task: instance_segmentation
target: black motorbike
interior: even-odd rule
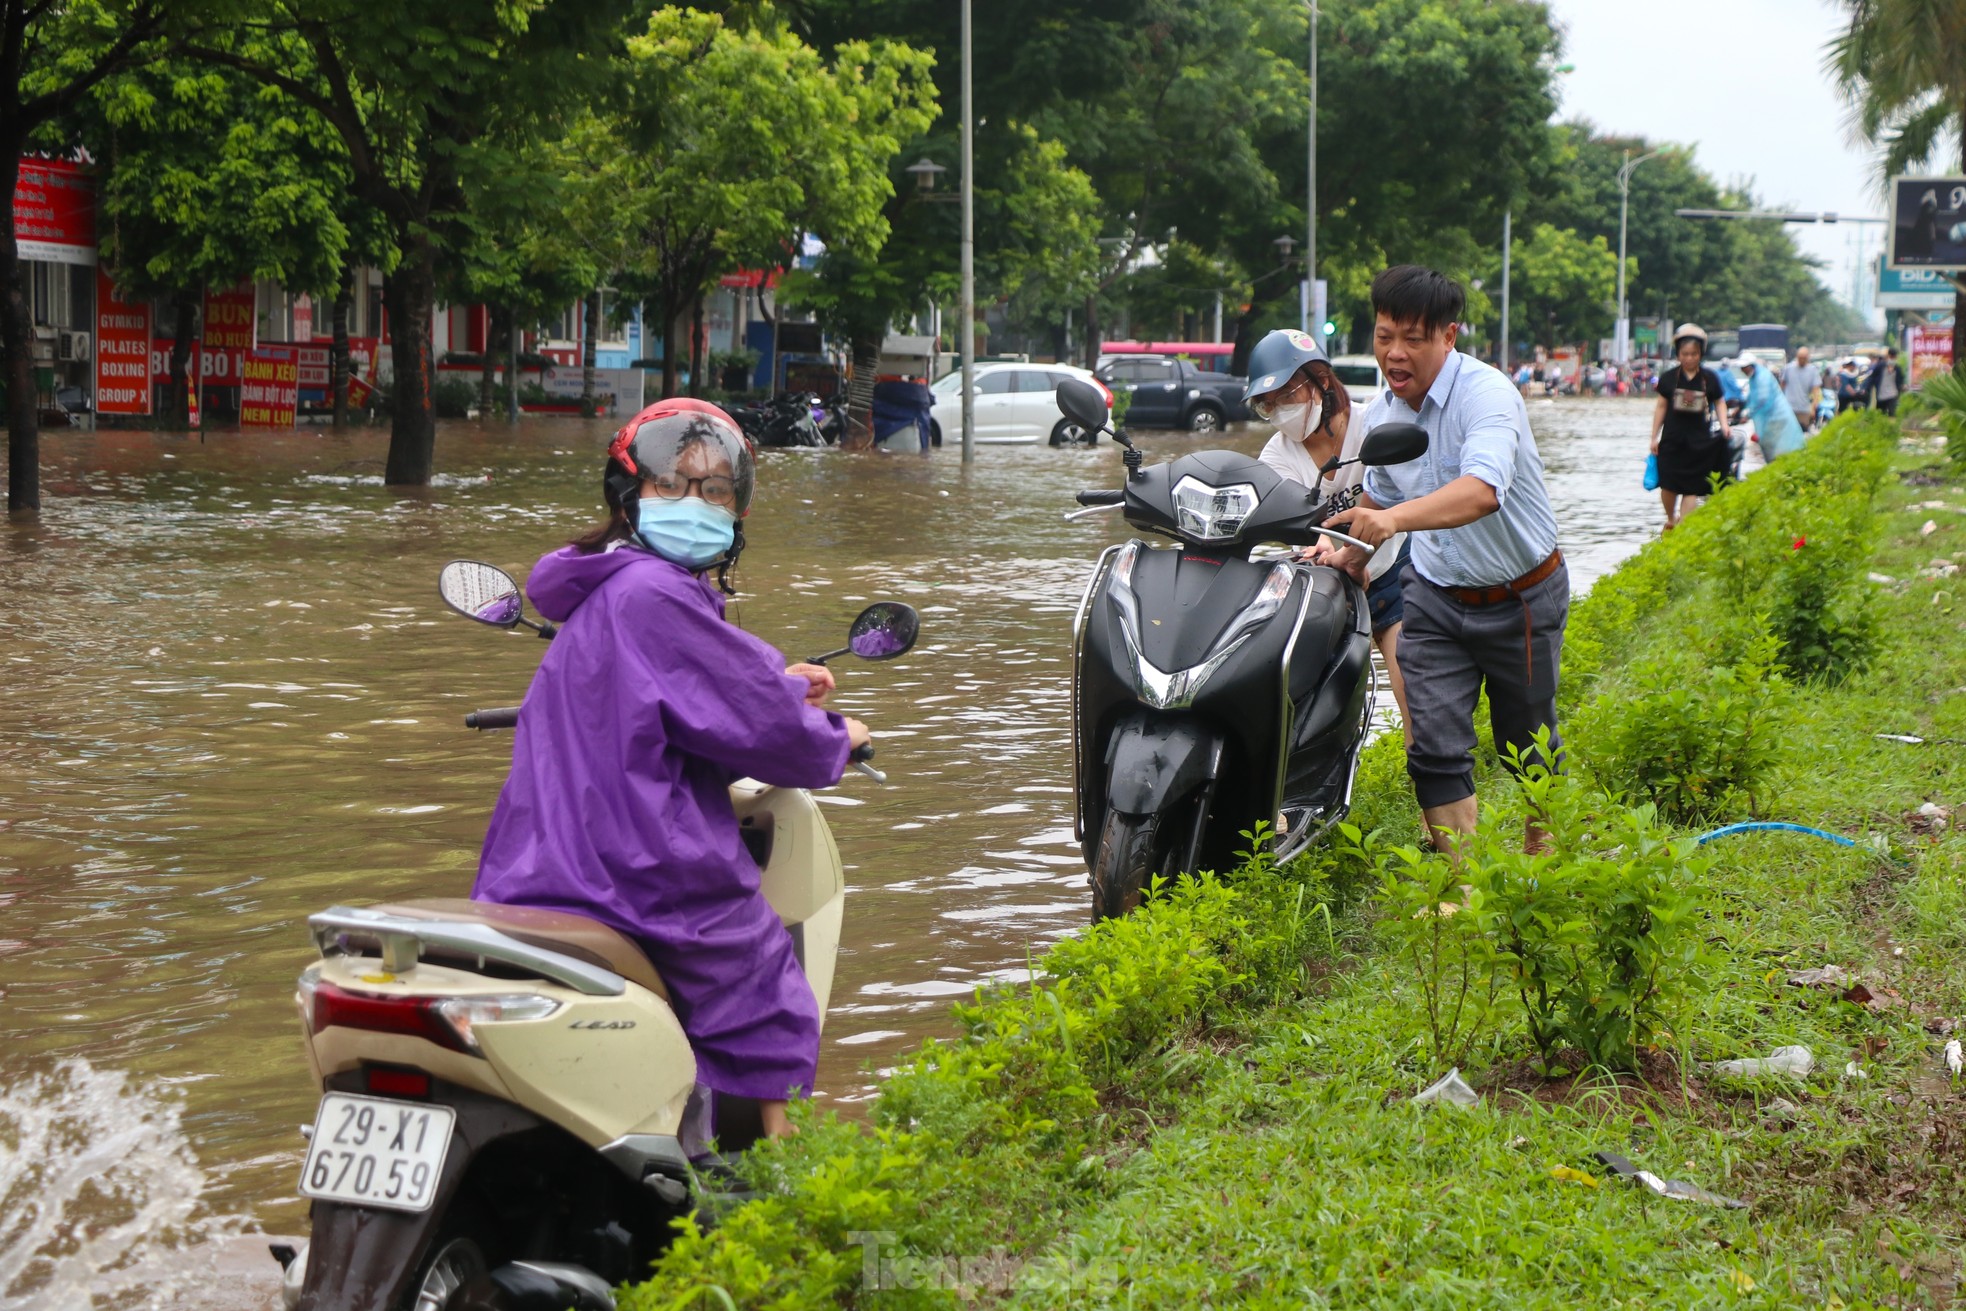
[[[760,405],[730,407],[728,412],[754,444],[761,448],[818,447],[827,444],[819,426],[814,420],[812,411],[815,397],[808,392],[787,392],[771,398]]]
[[[1101,555],[1074,621],[1074,766],[1078,837],[1092,876],[1095,920],[1135,908],[1155,876],[1233,867],[1259,822],[1272,826],[1278,858],[1293,856],[1345,815],[1372,712],[1371,625],[1364,589],[1344,571],[1283,558],[1251,560],[1251,549],[1261,544],[1307,546],[1326,536],[1371,550],[1334,527],[1356,503],[1355,490],[1325,498],[1235,451],[1204,450],[1144,469],[1138,450],[1115,433],[1126,450],[1127,481],[1122,489],[1079,492],[1080,516],[1118,508],[1133,528],[1173,539],[1175,546],[1159,550],[1136,538]],[[1369,433],[1357,461],[1369,465],[1403,464],[1426,452],[1427,434],[1415,424],[1391,424]],[[1104,398],[1074,379],[1058,387],[1060,411],[1093,433],[1106,428]]]

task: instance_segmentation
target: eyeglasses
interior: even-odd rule
[[[1282,388],[1250,398],[1247,403],[1248,407],[1259,419],[1268,422],[1283,406],[1310,402],[1317,397],[1316,389],[1307,377],[1298,375]]]
[[[695,488],[700,498],[710,504],[728,508],[734,506],[736,486],[734,479],[721,475],[713,475],[700,478],[686,478],[673,474],[662,474],[651,477],[655,495],[666,500],[680,500],[691,494],[691,489]]]

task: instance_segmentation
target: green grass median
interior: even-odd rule
[[[1945,1062],[1954,1019],[1966,1026],[1966,787],[1966,573],[1966,472],[1880,415],[1851,414],[1795,455],[1729,489],[1595,587],[1573,612],[1564,668],[1568,776],[1516,784],[1491,758],[1481,779],[1485,824],[1456,867],[1414,848],[1417,824],[1396,738],[1368,750],[1349,839],[1280,870],[1259,853],[1242,870],[1168,886],[1140,913],[1059,945],[1034,963],[1033,978],[956,1008],[960,1037],[926,1044],[888,1079],[866,1124],[811,1114],[797,1138],[756,1153],[748,1167],[761,1195],[708,1230],[688,1229],[625,1308],[1014,1305],[1023,1307],[1951,1306],[1961,1286],[1966,1093]],[[1720,1073],[1715,1064],[1807,1047],[1807,1075]],[[1665,1196],[1617,1174],[1598,1153],[1746,1207]],[[1790,831],[1741,833],[1697,847],[1697,835],[1745,819],[1787,821],[1846,837],[1853,847]],[[1533,807],[1553,828],[1555,855],[1521,856],[1521,820]],[[1453,1067],[1475,1093],[1473,1105],[1411,1100]]]

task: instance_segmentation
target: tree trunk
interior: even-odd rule
[[[1084,367],[1089,370],[1095,369],[1101,347],[1100,328],[1098,312],[1097,297],[1093,295],[1086,298],[1085,309]]]
[[[0,241],[0,344],[4,344],[9,435],[8,444],[8,514],[25,518],[38,514],[40,503],[38,468],[38,411],[32,359],[33,338],[31,315],[23,282],[17,242],[10,217]],[[19,148],[9,144],[0,163],[0,184],[11,198],[18,181]]]
[[[871,449],[875,442],[871,414],[872,398],[884,335],[855,335],[850,342],[852,375],[849,381],[844,434],[841,441],[841,449],[862,450]]]
[[[1966,275],[1954,273],[1955,298],[1953,311],[1952,354],[1954,370],[1966,369],[1966,280],[1962,280]],[[1966,168],[1966,107],[1961,108],[1958,126],[1962,133],[1961,142],[1962,168]]]
[[[1256,342],[1254,330],[1256,318],[1256,305],[1252,302],[1251,306],[1237,315],[1234,322],[1233,348],[1228,371],[1232,376],[1247,377],[1249,357]]]
[[[677,343],[682,337],[682,306],[665,298],[663,305],[664,338],[662,380],[662,399],[669,399],[677,396],[680,368],[677,353]]]
[[[691,377],[689,391],[691,396],[701,398],[704,389],[705,355],[704,301],[700,291],[693,299],[691,313],[690,350],[690,367]]]
[[[179,290],[172,298],[175,332],[169,360],[169,385],[167,389],[167,412],[163,417],[167,427],[177,430],[189,429],[190,424],[190,399],[196,380],[194,368],[189,366],[195,337],[195,318],[199,310],[200,296],[189,290]]]
[[[1049,325],[1049,331],[1052,341],[1052,358],[1060,362],[1068,362],[1069,341],[1065,324],[1060,320]]]
[[[434,418],[432,328],[435,300],[434,255],[426,240],[417,240],[404,249],[400,264],[385,280],[384,293],[392,334],[391,437],[385,471],[385,483],[392,486],[421,486],[429,483],[434,460]]]
[[[593,418],[596,412],[595,399],[595,375],[596,345],[600,330],[601,306],[601,294],[597,288],[587,295],[583,308],[582,380],[581,412],[584,417]]]
[[[521,352],[521,332],[518,319],[519,312],[516,308],[508,311],[509,322],[508,331],[509,342],[507,371],[508,409],[508,422],[516,424],[520,417],[519,382],[518,378]]]
[[[334,428],[344,428],[349,424],[350,358],[349,322],[355,288],[355,267],[351,264],[343,269],[343,276],[335,294],[331,314],[332,345],[330,349],[332,421]]]
[[[501,332],[506,312],[495,306],[488,306],[486,328],[481,359],[481,373],[479,385],[479,414],[481,422],[488,422],[494,410],[496,400],[497,366],[499,358],[497,343],[502,339]]]

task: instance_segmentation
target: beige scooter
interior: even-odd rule
[[[691,1182],[713,1147],[728,1155],[760,1136],[755,1103],[714,1097],[697,1083],[694,1057],[656,969],[630,938],[579,914],[450,899],[332,907],[308,920],[321,959],[301,973],[297,998],[310,1066],[324,1093],[309,1139],[299,1191],[311,1200],[311,1243],[299,1253],[283,1248],[285,1306],[315,1311],[591,1311],[613,1307],[612,1287],[643,1274],[668,1241],[671,1220],[691,1206]],[[741,780],[731,798],[767,898],[789,931],[824,1018],[842,923],[844,887],[840,855],[810,793]],[[494,566],[462,561],[445,566],[439,590],[452,609],[497,627],[554,631],[525,618],[517,584]],[[913,646],[919,621],[909,606],[880,602],[859,615],[840,654],[891,659]],[[475,712],[467,727],[512,727],[517,709]],[[881,780],[859,751],[854,767]]]

